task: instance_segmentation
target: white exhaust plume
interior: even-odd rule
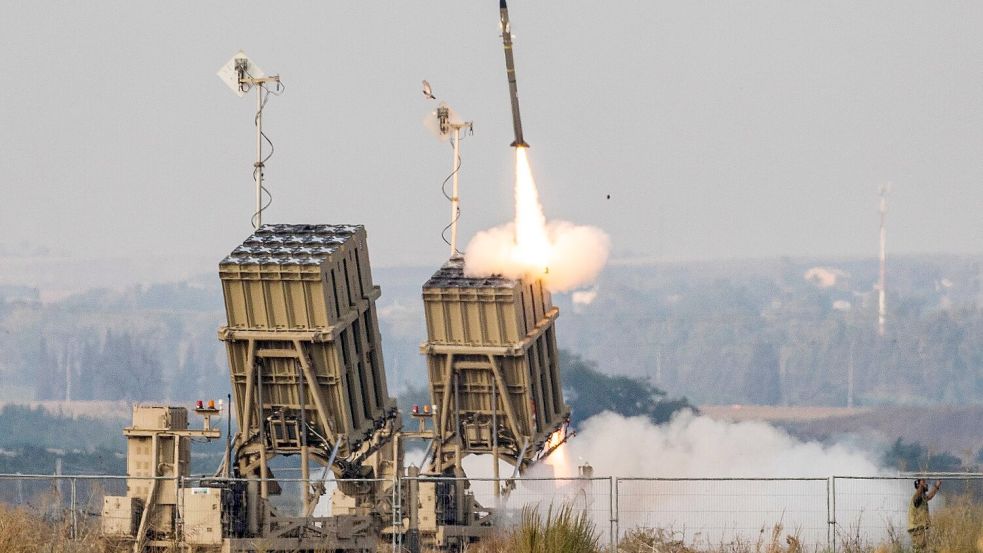
[[[587,306],[593,303],[593,301],[597,298],[598,292],[597,285],[587,290],[579,290],[572,293],[571,298],[575,312],[581,312]]]
[[[576,437],[565,444],[571,457],[585,459],[593,465],[596,474],[647,477],[767,477],[777,478],[814,477],[825,478],[834,474],[869,476],[884,474],[868,453],[842,445],[825,446],[817,442],[802,442],[782,430],[763,422],[728,422],[695,415],[687,411],[678,414],[667,424],[657,426],[645,417],[625,417],[609,412],[602,413],[587,420]],[[576,476],[576,466],[568,466],[561,477]]]
[[[656,425],[645,417],[626,417],[608,411],[586,420],[576,436],[556,450],[548,464],[534,467],[525,476],[535,478],[577,478],[579,465],[589,462],[596,477],[619,476],[618,493],[619,526],[623,534],[633,528],[660,528],[687,545],[709,546],[759,538],[760,533],[780,524],[786,533],[810,548],[826,546],[830,475],[881,476],[890,474],[878,466],[873,454],[848,446],[803,442],[764,422],[724,422],[686,412],[678,414],[668,424]],[[911,485],[909,480],[843,480],[835,503],[842,530],[862,522],[866,523],[857,533],[874,544],[887,538],[888,523],[903,528]],[[582,502],[599,528],[607,528],[607,481],[522,482],[510,506],[555,504],[564,501]]]
[[[528,160],[526,148],[516,148],[515,217],[513,222],[480,232],[474,236],[465,251],[465,274],[469,276],[484,276],[498,273],[509,278],[529,277],[542,280],[552,292],[565,292],[593,283],[606,262],[610,245],[609,237],[601,230],[595,227],[577,225],[564,221],[546,221]]]
[[[757,538],[762,529],[769,531],[777,524],[807,547],[823,547],[827,538],[828,477],[835,475],[869,476],[886,475],[870,453],[840,444],[825,446],[817,442],[802,442],[780,429],[763,422],[724,422],[686,412],[677,414],[669,423],[657,426],[645,417],[624,417],[607,411],[586,421],[576,437],[563,446],[570,458],[591,462],[597,475],[624,475],[661,480],[622,481],[619,502],[621,528],[661,528],[688,544],[718,545],[736,540]],[[838,518],[845,529],[873,513],[903,528],[906,513],[907,481],[846,481],[837,500]],[[886,538],[885,525],[866,526],[859,534],[875,543]],[[558,464],[553,467],[558,476],[576,476],[577,467],[568,464],[561,470]]]

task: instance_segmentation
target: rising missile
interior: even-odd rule
[[[529,144],[524,141],[522,131],[517,92],[517,87],[515,73],[511,32],[508,12],[506,0],[500,0],[500,18],[510,96],[511,100],[513,124],[515,137],[514,142],[509,146],[528,148]]]

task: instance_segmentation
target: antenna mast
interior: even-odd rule
[[[883,337],[885,335],[886,317],[886,229],[885,222],[887,210],[887,194],[889,189],[888,185],[882,185],[880,189],[880,233],[879,238],[880,242],[879,255],[878,310],[878,334]]]
[[[263,109],[271,91],[267,87],[267,83],[276,83],[276,95],[282,91],[280,75],[266,76],[260,68],[240,50],[231,60],[219,70],[218,75],[239,97],[243,97],[249,90],[255,88],[256,92],[256,113],[255,117],[256,137],[256,159],[254,163],[255,197],[256,206],[251,221],[253,228],[258,229],[262,224],[262,213],[269,204],[264,207],[262,195],[265,190],[263,183],[265,163],[272,154],[272,142],[271,152],[264,157],[263,150],[263,140],[269,141],[262,129]]]
[[[436,112],[439,125],[439,131],[442,136],[450,134],[453,130],[452,144],[453,148],[452,177],[452,192],[449,198],[451,205],[451,219],[449,225],[451,237],[449,241],[451,258],[461,255],[457,248],[457,231],[460,214],[459,181],[459,176],[461,164],[460,143],[460,136],[462,128],[473,132],[473,121],[451,121],[451,111],[447,104],[442,102]]]

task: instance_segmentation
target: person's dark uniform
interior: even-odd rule
[[[916,479],[914,483],[916,490],[909,503],[908,510],[908,532],[911,538],[913,548],[915,553],[925,553],[928,549],[928,532],[930,524],[930,519],[928,503],[941,488],[941,481],[937,481],[930,492],[925,479]]]

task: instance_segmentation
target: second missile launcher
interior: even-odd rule
[[[540,455],[550,435],[563,427],[571,412],[563,400],[554,325],[558,312],[542,282],[499,277],[477,278],[464,276],[462,258],[453,258],[433,275],[422,288],[429,340],[420,347],[427,358],[432,399],[437,408],[435,431],[440,438],[436,444],[431,471],[438,474],[459,473],[461,458],[469,454],[490,453],[523,470]]]

